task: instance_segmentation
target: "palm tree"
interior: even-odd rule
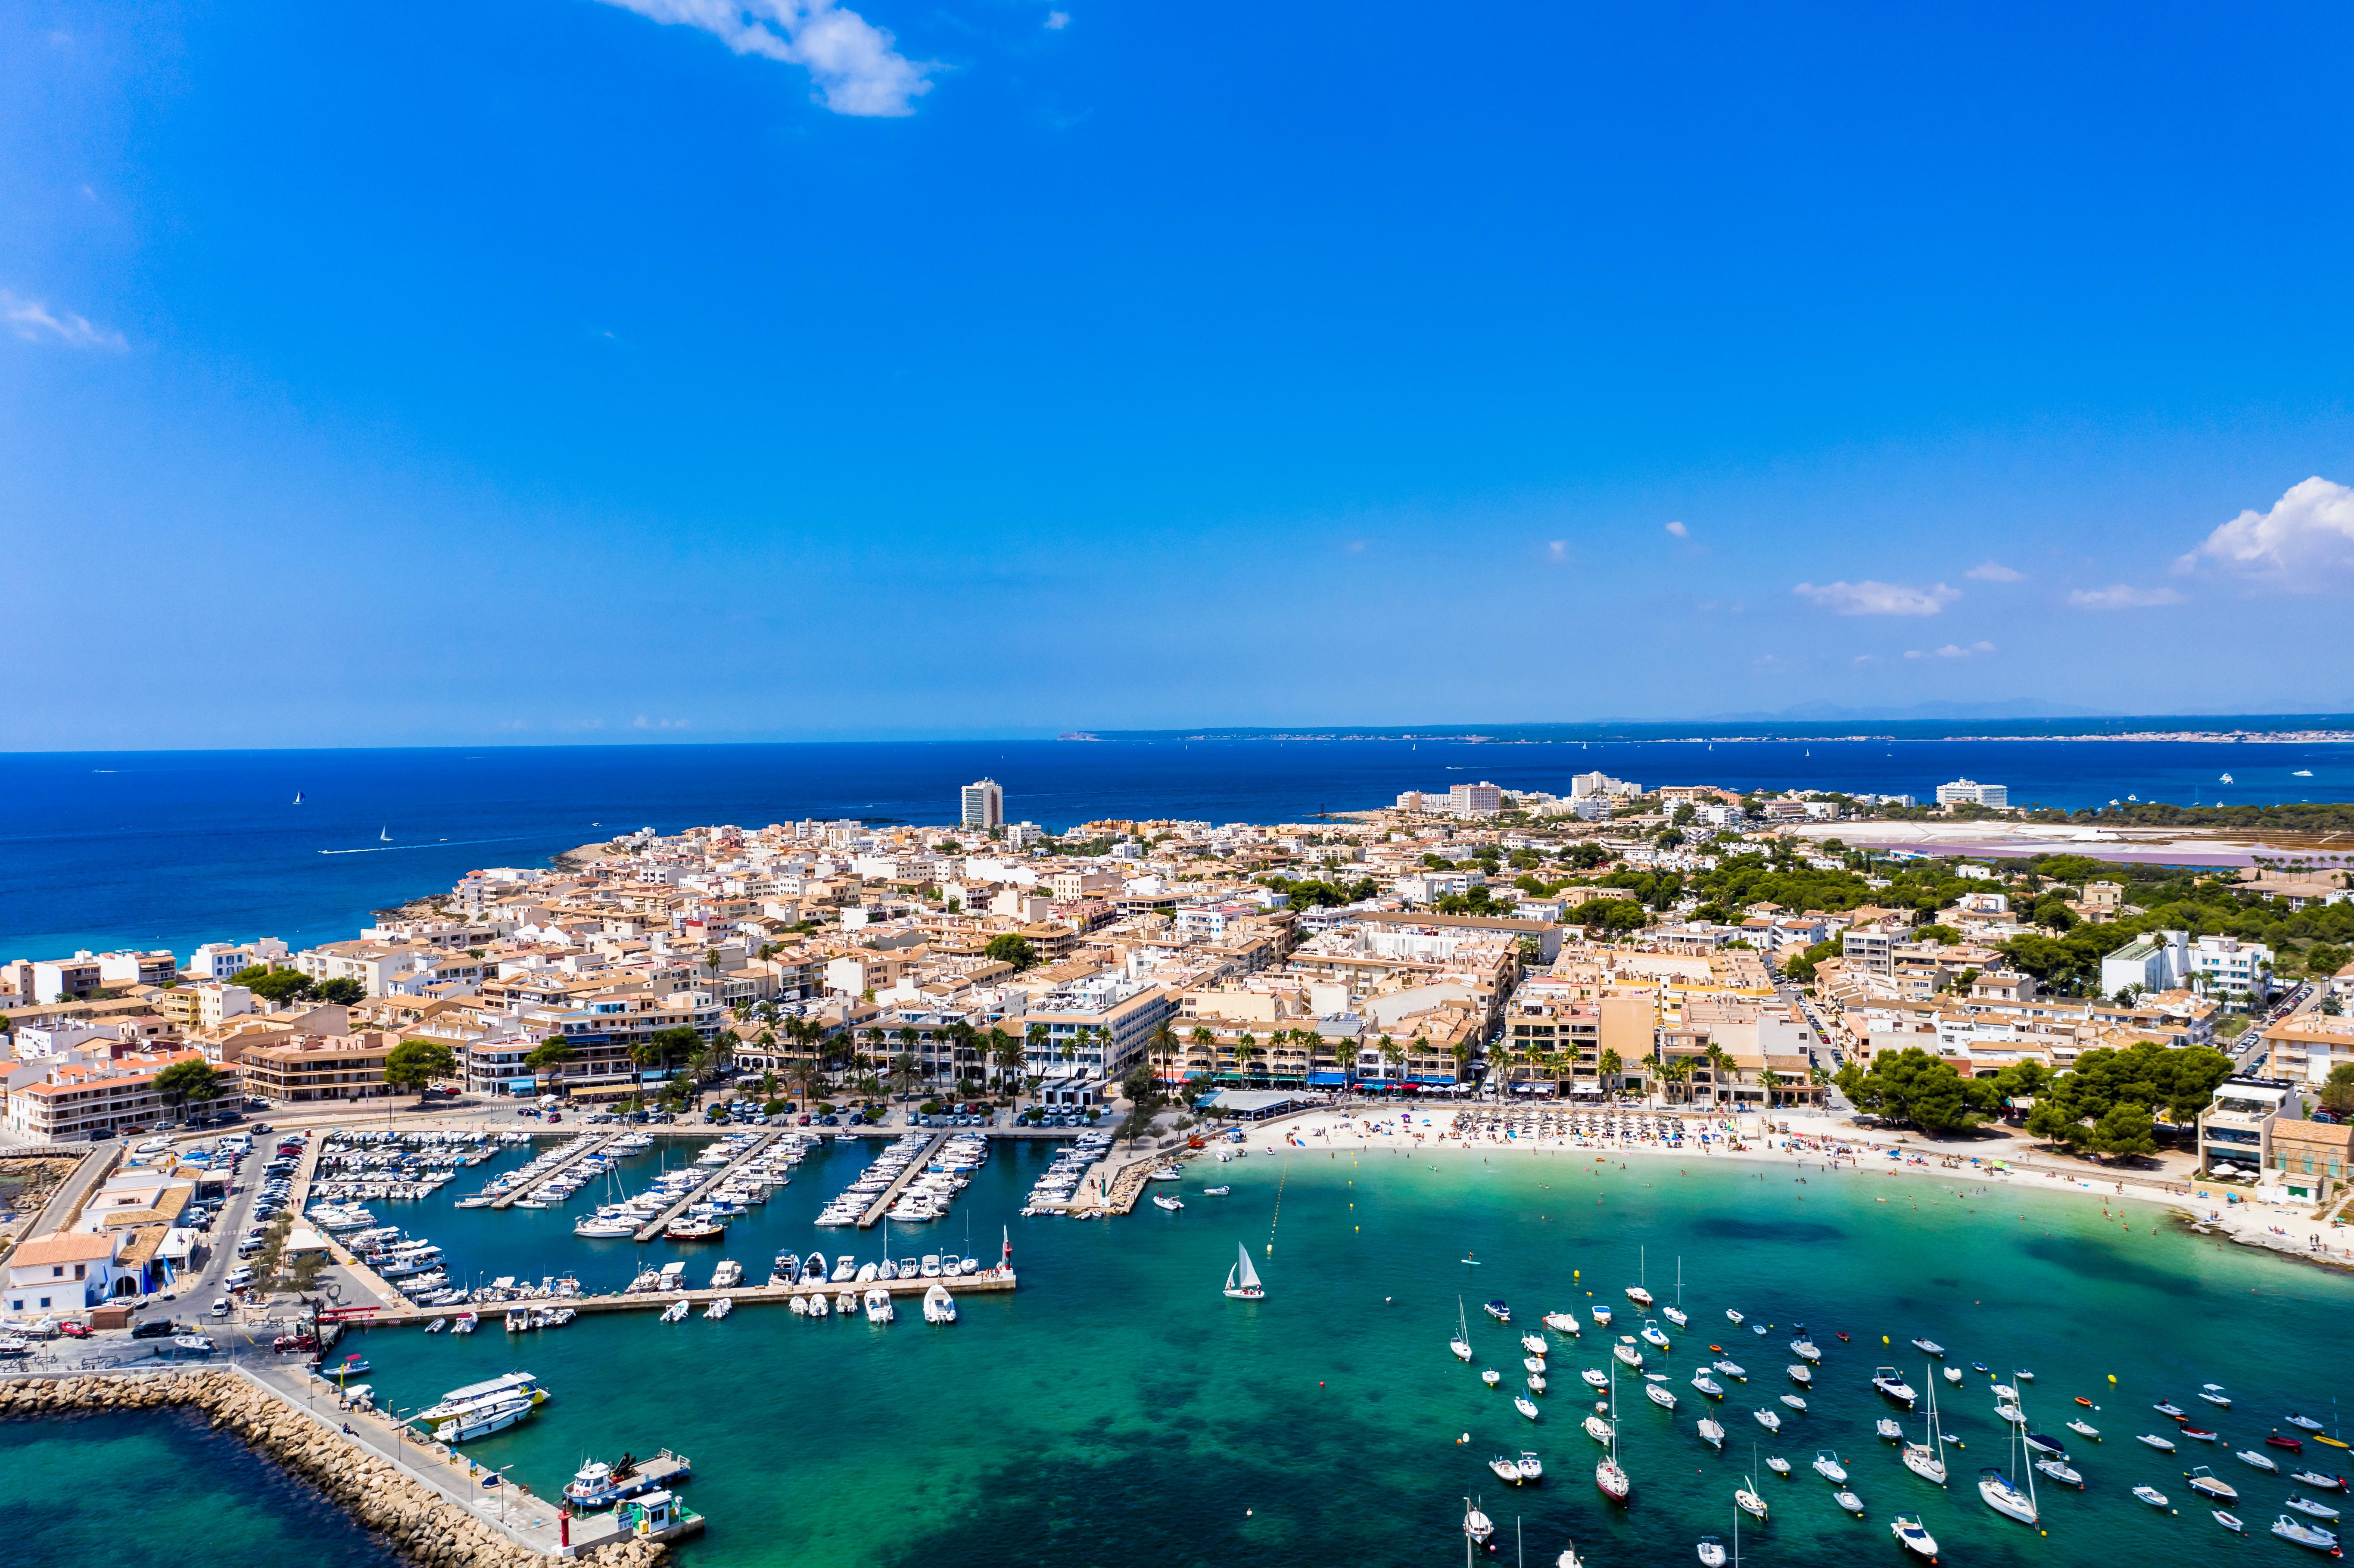
[[[1402,1078],[1402,1068],[1406,1053],[1387,1033],[1379,1037],[1377,1049],[1388,1071],[1388,1075],[1394,1082]]]
[[[1255,1036],[1246,1030],[1237,1039],[1234,1051],[1238,1075],[1246,1084],[1249,1081],[1251,1065],[1260,1052]]]
[[[911,1086],[922,1075],[917,1060],[912,1053],[903,1051],[891,1062],[891,1080],[895,1092],[904,1098]]]

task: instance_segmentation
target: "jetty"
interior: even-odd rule
[[[541,1171],[531,1180],[498,1196],[489,1206],[493,1210],[504,1210],[539,1189],[546,1182],[581,1160],[604,1149],[616,1140],[620,1135],[601,1135],[589,1138],[565,1158]]]
[[[714,1188],[754,1160],[781,1135],[776,1132],[764,1132],[755,1139],[736,1158],[725,1165],[714,1168],[711,1174],[637,1232],[634,1238],[639,1243],[650,1242],[659,1236],[670,1222]]]
[[[1101,1195],[1088,1202],[1073,1203],[1065,1211],[1070,1217],[1091,1217],[1097,1214],[1129,1214],[1146,1189],[1150,1172],[1168,1161],[1156,1153],[1123,1165],[1107,1178],[1102,1174],[1110,1169],[1108,1160],[1091,1169],[1079,1190],[1083,1195],[1092,1184]]]
[[[879,1223],[904,1188],[913,1180],[927,1170],[929,1161],[949,1137],[949,1133],[942,1131],[934,1134],[923,1149],[863,1213],[856,1224],[861,1229],[870,1228]]]
[[[535,1298],[482,1304],[457,1303],[440,1306],[402,1305],[371,1312],[363,1309],[346,1313],[342,1321],[345,1329],[419,1326],[436,1318],[452,1319],[471,1311],[478,1314],[483,1334],[494,1331],[505,1308],[567,1307],[580,1314],[662,1310],[683,1299],[697,1309],[721,1298],[729,1298],[737,1309],[760,1305],[788,1306],[794,1297],[825,1296],[830,1301],[844,1292],[862,1298],[869,1288],[882,1288],[892,1296],[919,1298],[934,1285],[945,1286],[954,1296],[1014,1291],[1018,1277],[1003,1266],[971,1274],[829,1283],[806,1281],[790,1286],[740,1286],[733,1287],[622,1292],[607,1295]]]

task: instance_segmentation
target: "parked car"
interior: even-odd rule
[[[59,1322],[58,1326],[58,1332],[65,1337],[79,1339],[90,1337],[91,1331],[88,1325],[80,1321],[71,1319]]]
[[[154,1339],[170,1337],[179,1330],[176,1325],[169,1319],[143,1322],[131,1329],[130,1337],[134,1340]]]
[[[224,1296],[215,1299],[210,1309],[211,1315],[217,1318],[225,1318],[230,1315],[233,1307],[229,1298]]]

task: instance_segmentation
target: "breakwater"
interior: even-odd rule
[[[316,1487],[408,1561],[429,1568],[537,1568],[575,1560],[608,1568],[651,1568],[667,1551],[663,1543],[621,1539],[570,1557],[536,1551],[424,1485],[389,1460],[368,1452],[324,1421],[255,1382],[228,1370],[0,1380],[0,1417],[41,1417],[86,1413],[135,1413],[184,1405],[203,1413],[214,1429],[228,1431],[284,1469]]]

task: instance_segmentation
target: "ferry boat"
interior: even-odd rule
[[[480,1404],[432,1426],[434,1441],[453,1446],[504,1430],[523,1421],[537,1408],[537,1404],[526,1394],[514,1393]]]

